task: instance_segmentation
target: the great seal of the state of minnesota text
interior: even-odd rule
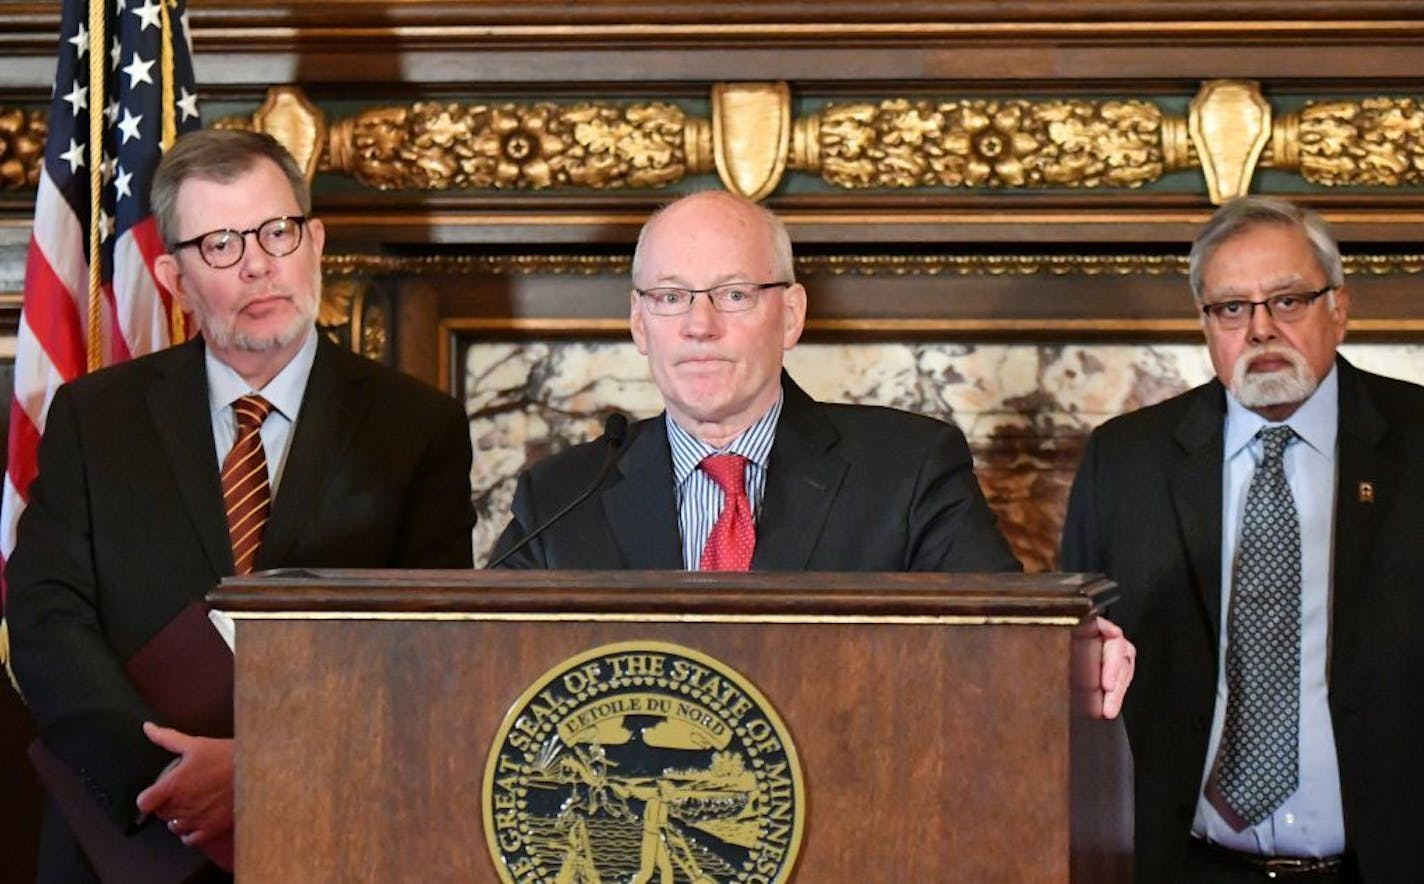
[[[727,665],[690,648],[660,642],[638,641],[601,646],[561,662],[528,688],[511,709],[499,729],[483,779],[484,830],[496,869],[505,884],[731,884],[772,884],[789,880],[801,841],[806,807],[799,761],[787,727],[756,687]]]

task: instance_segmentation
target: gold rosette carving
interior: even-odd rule
[[[37,189],[42,169],[45,140],[48,130],[47,115],[44,111],[26,110],[15,108],[0,108],[0,190]]]
[[[819,171],[825,181],[847,188],[943,186],[948,187],[1136,187],[1159,178],[1164,172],[1163,115],[1159,107],[1146,101],[1028,100],[967,99],[936,102],[895,99],[877,103],[831,104],[815,117],[799,121],[797,168]]]
[[[350,174],[368,186],[383,189],[538,189],[573,186],[599,189],[663,187],[701,169],[700,130],[677,106],[656,102],[622,106],[596,103],[472,104],[424,102],[407,107],[376,108],[331,125],[326,168]]]
[[[874,102],[834,103],[793,120],[788,83],[715,84],[713,118],[696,117],[666,102],[423,103],[372,108],[332,124],[323,137],[324,117],[295,87],[277,87],[257,116],[217,120],[215,127],[271,130],[302,157],[320,156],[321,170],[347,175],[378,189],[648,189],[716,170],[727,188],[758,200],[778,187],[788,170],[815,175],[842,188],[1135,188],[1175,170],[1200,168],[1215,204],[1248,191],[1258,167],[1293,172],[1316,185],[1395,187],[1424,185],[1424,98],[1397,96],[1311,102],[1298,112],[1276,113],[1254,80],[1204,81],[1185,116],[1169,115],[1152,101],[1135,99],[885,98]],[[0,190],[34,185],[39,173],[46,121],[40,112],[0,109]]]
[[[1282,168],[1297,168],[1302,176],[1312,183],[1329,186],[1396,186],[1424,184],[1424,104],[1412,97],[1378,97],[1354,101],[1337,101],[1310,103],[1285,124],[1295,130],[1294,153],[1274,158]]]

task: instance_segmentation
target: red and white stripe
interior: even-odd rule
[[[86,342],[88,266],[81,224],[46,171],[42,173],[36,200],[35,221],[27,260],[24,299],[17,337],[8,457],[0,516],[0,566],[13,552],[19,518],[27,503],[30,484],[36,475],[38,446],[52,398],[58,386],[87,372]],[[172,342],[168,315],[169,295],[158,286],[152,272],[152,261],[162,250],[151,217],[123,235],[115,245],[114,280],[105,290],[103,349],[105,366],[168,346]]]

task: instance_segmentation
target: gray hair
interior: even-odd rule
[[[180,222],[177,209],[177,197],[182,184],[191,179],[228,183],[248,172],[264,158],[276,164],[287,177],[303,215],[311,213],[310,189],[303,173],[289,152],[269,134],[237,130],[203,129],[183,134],[165,154],[156,170],[150,191],[151,204],[160,236],[169,251],[178,241]]]
[[[1227,241],[1251,229],[1267,225],[1273,225],[1298,229],[1304,234],[1329,285],[1339,288],[1345,281],[1339,248],[1323,219],[1317,213],[1280,198],[1265,196],[1246,196],[1229,201],[1220,207],[1197,236],[1192,245],[1189,257],[1189,278],[1193,297],[1200,303],[1205,270],[1217,248]]]
[[[718,190],[704,190],[683,195],[659,208],[647,220],[640,231],[632,261],[631,275],[636,286],[642,265],[645,244],[649,231],[663,214],[689,199],[719,198],[754,210],[764,221],[772,250],[773,270],[779,281],[795,282],[793,252],[790,237],[783,221],[764,206],[728,191]]]

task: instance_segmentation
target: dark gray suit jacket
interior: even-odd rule
[[[212,433],[202,339],[195,340],[76,380],[58,390],[49,412],[30,502],[19,523],[17,545],[6,571],[14,669],[45,742],[76,771],[117,822],[133,819],[135,795],[152,781],[169,758],[142,735],[140,723],[156,715],[124,676],[121,664],[191,602],[200,599],[234,569]],[[474,516],[469,489],[471,449],[466,417],[455,401],[412,379],[324,341],[320,342],[256,567],[470,567]],[[62,863],[64,858],[45,854],[40,866]]]
[[[1003,571],[1020,569],[980,491],[964,436],[951,424],[886,408],[816,403],[783,373],[784,404],[768,466],[767,482],[758,529],[752,570],[873,571]],[[615,468],[599,490],[506,563],[510,567],[562,569],[681,569],[683,565],[671,458],[664,415],[634,423]],[[496,545],[498,555],[571,500],[598,475],[606,447],[596,442],[574,447],[535,464],[520,476],[513,506],[513,519]]]
[[[1120,584],[1121,597],[1109,613],[1139,649],[1135,680],[1126,698],[1124,716],[1135,759],[1138,881],[1173,881],[1185,850],[1204,768],[1215,696],[1221,615],[1221,536],[1225,391],[1214,381],[1166,402],[1110,421],[1092,434],[1072,491],[1063,540],[1064,570],[1105,573]],[[1418,881],[1415,841],[1424,811],[1424,502],[1424,388],[1363,372],[1338,358],[1340,399],[1329,674],[1329,701],[1339,760],[1348,846],[1358,855],[1365,882]]]

